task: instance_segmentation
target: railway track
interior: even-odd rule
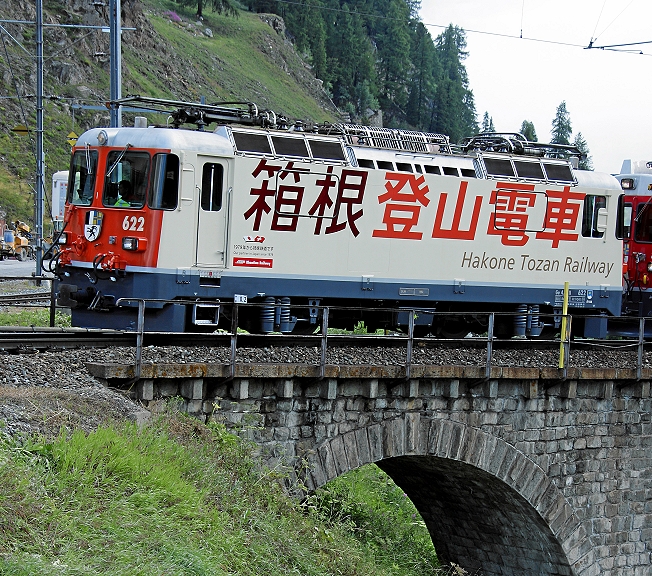
[[[49,304],[51,296],[51,292],[48,290],[46,291],[42,290],[33,292],[10,294],[4,294],[0,295],[0,306],[9,306],[41,303],[45,304]]]
[[[60,349],[75,347],[85,348],[115,346],[135,347],[138,343],[138,333],[103,329],[30,327],[0,327],[0,349],[8,352],[25,350]],[[230,347],[233,341],[233,335],[228,333],[186,333],[144,332],[142,347]],[[277,335],[237,334],[237,348],[321,348],[325,339],[320,335]],[[411,340],[405,335],[351,335],[329,334],[327,338],[328,347],[369,348],[405,348]],[[486,336],[458,339],[443,339],[431,337],[412,339],[413,346],[421,348],[468,349],[486,350],[488,343]],[[526,339],[495,339],[490,343],[493,350],[559,350],[560,340]],[[611,350],[635,349],[636,341],[610,340],[572,340],[572,349],[584,349],[599,348]],[[652,349],[652,343],[646,345],[646,349]]]

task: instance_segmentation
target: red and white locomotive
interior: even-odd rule
[[[624,160],[620,173],[616,177],[620,183],[623,193],[620,198],[620,205],[617,226],[617,236],[623,240],[623,270],[625,294],[623,306],[623,315],[642,316],[652,316],[652,294],[648,291],[652,286],[652,162]]]
[[[170,110],[172,127],[95,128],[81,135],[72,153],[64,229],[56,272],[59,305],[72,307],[73,326],[135,329],[137,320],[137,301],[117,305],[120,298],[146,299],[145,330],[178,331],[211,328],[225,321],[229,302],[261,304],[240,309],[240,325],[251,331],[313,331],[319,322],[316,309],[321,305],[334,306],[329,325],[349,328],[362,319],[369,328],[405,326],[407,315],[395,310],[418,308],[421,328],[446,335],[467,331],[486,311],[504,312],[507,319],[496,330],[501,334],[539,334],[543,327],[536,314],[552,314],[561,310],[564,282],[571,283],[569,311],[602,318],[622,312],[622,240],[615,235],[620,184],[613,176],[574,169],[570,148],[527,142],[519,135],[479,135],[454,152],[443,135],[348,125],[328,125],[305,129],[299,122],[289,127],[268,112],[260,114],[254,106],[231,107],[131,98],[120,103]],[[597,325],[587,321],[583,331],[590,336]],[[211,122],[219,123],[214,132],[203,130]],[[199,129],[180,128],[192,122]],[[525,314],[537,320],[526,324]]]

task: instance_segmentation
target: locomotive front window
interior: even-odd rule
[[[176,208],[178,203],[179,177],[179,158],[174,154],[156,154],[153,159],[153,176],[151,182],[151,186],[148,197],[148,204],[150,208],[171,210]]]
[[[647,203],[641,204],[637,207],[637,213],[634,224],[634,237],[637,242],[652,242],[652,206],[648,201]]]
[[[601,238],[604,236],[604,232],[598,225],[600,210],[606,208],[606,197],[594,195],[586,195],[584,199],[584,205],[582,223],[582,237],[588,237]]]
[[[206,163],[203,167],[202,178],[201,201],[201,208],[205,211],[218,211],[222,208],[223,168],[221,164],[213,163]]]
[[[632,205],[630,202],[624,203],[624,195],[620,195],[618,202],[618,209],[616,227],[616,238],[620,239],[629,240],[631,237],[632,215]]]
[[[150,160],[149,154],[142,152],[129,152],[122,151],[111,151],[107,158],[107,170],[104,183],[103,204],[108,207],[129,208],[143,208],[145,200],[148,180]]]
[[[77,205],[90,205],[92,201],[94,192],[98,156],[97,151],[83,150],[75,152],[72,159],[68,186],[67,201],[72,204]]]

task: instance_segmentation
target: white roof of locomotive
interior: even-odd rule
[[[623,163],[619,175],[624,175],[645,174],[652,175],[652,162],[648,160],[635,160],[627,159],[623,161]]]
[[[189,149],[201,153],[208,153],[233,156],[234,152],[233,146],[229,139],[209,131],[157,128],[136,128],[122,127],[120,128],[98,128],[92,129],[82,134],[77,141],[78,146],[88,144],[92,146],[98,146],[98,136],[102,131],[109,137],[106,146],[119,147],[124,147],[128,144],[135,148]]]
[[[576,178],[578,186],[590,188],[611,189],[620,190],[621,188],[617,179],[613,176],[606,173],[575,169],[573,173]]]

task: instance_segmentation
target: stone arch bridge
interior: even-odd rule
[[[236,365],[235,377],[230,377],[230,366],[220,364],[142,365],[141,378],[132,392],[151,411],[163,410],[167,397],[182,396],[185,410],[201,418],[216,418],[247,433],[259,446],[265,458],[308,462],[307,487],[312,490],[347,472],[372,461],[387,472],[414,502],[427,525],[440,558],[488,576],[596,576],[650,576],[652,572],[652,442],[650,370],[594,369],[569,368],[565,376],[555,368],[492,368],[488,380],[482,368],[455,366],[415,366],[408,381],[403,367],[328,366],[320,380],[318,368],[302,365]],[[115,386],[133,376],[134,366],[88,365],[91,373]]]

